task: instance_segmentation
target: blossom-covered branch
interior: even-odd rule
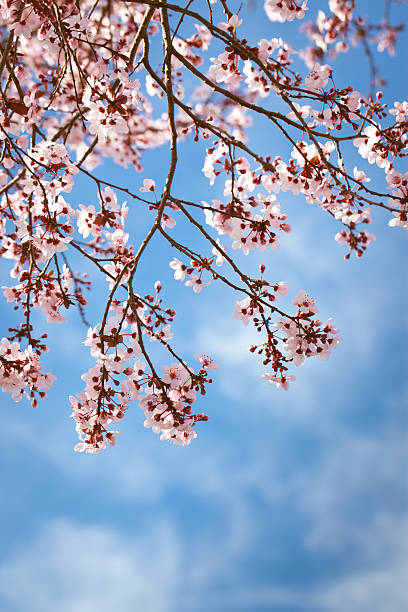
[[[76,307],[89,329],[85,342],[95,363],[83,376],[84,390],[70,397],[72,414],[80,440],[75,449],[95,453],[116,442],[117,426],[133,401],[144,410],[145,425],[165,439],[184,446],[196,437],[195,424],[209,417],[191,407],[212,381],[209,372],[219,366],[208,356],[195,354],[194,364],[178,351],[171,325],[177,315],[174,305],[166,303],[163,282],[151,280],[149,292],[140,290],[139,273],[149,251],[161,241],[177,252],[163,267],[197,296],[213,281],[231,289],[231,316],[255,327],[261,340],[249,350],[262,358],[265,380],[285,390],[295,378],[293,370],[311,356],[327,359],[340,340],[332,319],[320,319],[315,299],[298,287],[292,291],[285,280],[268,277],[266,263],[250,273],[233,253],[276,250],[295,224],[277,197],[288,191],[332,216],[336,242],[346,247],[345,258],[360,257],[375,238],[368,230],[372,213],[386,215],[390,226],[408,227],[408,176],[399,165],[407,153],[408,102],[398,100],[389,105],[384,102],[374,55],[387,49],[392,55],[402,24],[391,25],[391,0],[386,1],[383,22],[374,24],[360,16],[354,0],[333,0],[310,21],[308,0],[265,0],[265,21],[259,27],[266,32],[268,22],[290,22],[296,37],[299,22],[313,45],[299,50],[280,37],[249,39],[242,16],[227,0],[195,1],[185,5],[156,0],[29,1],[5,0],[0,3],[1,30],[0,185],[1,257],[11,261],[11,283],[2,290],[21,320],[0,342],[0,387],[18,401],[25,395],[36,406],[56,377],[42,371],[41,355],[48,350],[47,335],[33,328],[32,309],[41,309],[46,323],[69,324],[64,314]],[[360,42],[369,60],[372,94],[365,95],[348,84],[339,84],[333,62],[339,53]],[[198,200],[195,193],[181,193],[177,177],[190,168],[180,152],[189,138],[201,149],[202,171],[209,185],[207,201]],[[143,159],[145,150],[168,146],[168,165],[165,179],[143,175]],[[278,154],[257,149],[250,138],[254,122],[281,143]],[[87,309],[87,293],[101,278],[106,285],[104,306],[99,314]],[[129,182],[117,182],[98,168],[107,160],[128,170]],[[383,188],[370,187],[370,165],[384,172]],[[81,201],[77,184],[86,180],[95,194],[92,200]],[[143,236],[133,229],[131,216],[148,219]],[[75,272],[79,256],[94,272],[93,276]],[[281,298],[291,294],[292,309],[284,308]],[[214,183],[221,188],[222,200],[210,193]],[[177,224],[185,229],[182,233],[173,230]],[[360,164],[351,161],[357,152]]]

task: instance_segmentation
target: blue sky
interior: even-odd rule
[[[0,610],[6,612],[111,612],[134,612],[406,612],[408,595],[405,584],[408,567],[406,464],[408,460],[406,362],[407,323],[406,236],[401,228],[388,228],[388,215],[376,212],[372,229],[378,238],[361,260],[343,261],[344,250],[333,240],[338,227],[319,210],[283,192],[278,199],[290,218],[293,231],[281,241],[281,248],[266,255],[267,271],[274,280],[288,280],[293,295],[303,288],[316,298],[322,318],[332,316],[343,340],[327,362],[311,360],[295,372],[297,380],[288,392],[277,390],[260,379],[263,369],[246,350],[254,335],[231,316],[236,297],[212,284],[199,298],[179,283],[169,284],[171,251],[157,243],[147,254],[147,264],[138,282],[142,288],[160,278],[166,286],[165,298],[174,303],[179,313],[174,326],[178,348],[188,356],[195,352],[209,354],[221,365],[202,408],[211,418],[198,428],[198,439],[185,449],[162,442],[143,426],[143,414],[136,405],[128,411],[117,446],[98,457],[74,454],[75,435],[67,396],[82,390],[81,374],[91,365],[88,350],[82,345],[86,330],[74,315],[69,326],[54,326],[47,363],[59,378],[44,402],[35,410],[2,394],[3,435],[0,448],[2,472],[0,579]],[[176,174],[177,194],[209,199],[222,193],[219,185],[210,190],[200,171],[203,151],[187,143],[179,151],[189,170]],[[146,153],[143,175],[131,175],[106,165],[96,170],[138,188],[145,176],[159,181],[166,171],[168,156],[165,148]],[[298,27],[268,23],[259,5],[245,22],[254,39],[285,34]],[[398,61],[379,55],[378,60],[389,81],[389,101],[407,99]],[[350,79],[350,65],[355,66],[352,84],[363,93],[369,88],[365,59],[339,57],[339,79]],[[254,127],[250,143],[275,154],[275,136]],[[105,288],[101,285],[92,305],[90,317],[95,324]],[[255,270],[260,258],[253,256],[241,259],[248,270]],[[96,192],[83,189],[80,202],[95,203]],[[2,301],[1,314],[5,328],[13,315]],[[402,58],[407,49],[406,37],[399,42],[397,57]],[[1,271],[2,284],[9,282],[6,264]],[[401,21],[407,20],[407,7],[399,6]],[[364,12],[372,11],[373,3],[363,2]]]

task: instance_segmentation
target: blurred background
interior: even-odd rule
[[[293,231],[282,238],[280,250],[239,258],[243,266],[254,273],[261,260],[267,265],[266,278],[288,281],[291,299],[303,288],[315,298],[323,321],[331,315],[343,341],[326,362],[312,359],[295,372],[297,379],[289,391],[277,390],[259,377],[265,370],[247,350],[255,335],[232,316],[236,296],[213,284],[198,295],[174,280],[167,264],[175,254],[157,241],[152,244],[139,279],[140,291],[151,291],[155,280],[163,281],[163,299],[178,312],[173,328],[177,348],[188,359],[194,352],[210,355],[220,366],[207,396],[197,404],[197,410],[209,413],[210,422],[197,425],[198,438],[185,449],[164,442],[143,427],[143,412],[134,404],[122,424],[117,446],[95,456],[73,453],[77,439],[67,397],[82,390],[81,376],[93,363],[83,343],[87,329],[73,313],[67,325],[49,327],[37,312],[38,326],[50,334],[50,350],[44,362],[58,377],[46,400],[33,410],[26,401],[18,404],[2,393],[1,487],[0,611],[5,612],[191,612],[405,612],[408,608],[407,425],[406,345],[407,333],[406,233],[400,228],[388,228],[389,214],[377,209],[370,229],[378,237],[361,260],[343,261],[344,249],[333,240],[338,227],[330,216],[286,192],[277,197]],[[202,173],[203,147],[189,143],[181,144],[175,194],[192,200],[222,198],[223,184],[210,188]],[[268,21],[259,2],[243,9],[245,33],[253,44],[262,37],[282,36],[298,49],[307,45],[306,37],[298,32],[299,24],[274,24]],[[142,175],[105,165],[94,170],[97,176],[125,184],[137,192],[145,177],[155,179],[159,187],[168,167],[168,151],[166,147],[146,152]],[[386,102],[406,100],[407,88],[400,65],[407,53],[406,34],[397,44],[397,59],[377,54],[378,63],[389,84],[383,91]],[[337,87],[351,84],[363,94],[370,88],[366,56],[354,50],[335,61]],[[290,149],[256,123],[250,131],[250,144],[265,154],[288,156]],[[94,326],[100,319],[107,286],[102,282],[91,299],[87,317]],[[80,180],[68,201],[97,204],[97,190]],[[136,203],[129,201],[136,245],[149,218],[138,215]],[[361,14],[380,16],[383,3],[361,2]],[[394,5],[393,21],[407,22],[407,4]],[[0,311],[4,329],[15,319],[2,299]],[[383,172],[369,167],[379,189],[384,190]],[[10,284],[7,263],[1,268],[1,284]],[[310,19],[326,2],[311,2]],[[366,170],[364,162],[351,151],[351,162]]]

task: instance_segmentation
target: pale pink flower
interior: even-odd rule
[[[174,279],[182,281],[184,281],[186,272],[185,274],[186,267],[181,261],[176,258],[174,258],[169,264],[169,265],[174,271]]]
[[[327,85],[328,81],[332,74],[332,68],[326,64],[322,66],[316,63],[311,71],[305,80],[305,87],[312,91],[317,91],[323,89]]]
[[[203,282],[199,276],[193,273],[192,273],[189,278],[185,283],[185,286],[190,286],[192,287],[194,292],[196,293],[200,293],[203,287],[211,284],[208,282]]]
[[[194,353],[194,357],[200,362],[203,368],[207,370],[210,369],[218,369],[219,365],[213,361],[210,357],[206,356],[201,356],[196,353]]]
[[[294,305],[299,307],[300,312],[307,314],[317,313],[318,311],[315,300],[309,296],[307,294],[304,290],[301,290],[296,298],[293,299],[292,302]]]
[[[154,180],[150,179],[144,179],[143,182],[143,187],[140,188],[140,191],[143,192],[150,192],[148,191],[154,192],[155,190],[155,184]]]

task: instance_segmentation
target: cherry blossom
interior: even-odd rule
[[[206,282],[203,282],[199,276],[193,273],[191,273],[189,279],[185,282],[185,286],[190,287],[192,287],[194,292],[199,294],[204,286],[208,286],[210,283]]]
[[[178,280],[184,281],[185,277],[186,266],[179,260],[175,257],[169,265],[174,271],[174,277],[177,281]]]
[[[297,2],[297,0],[265,0],[265,12],[271,21],[275,21],[282,22],[286,20],[291,21],[296,17],[298,19],[303,19],[305,12],[307,9],[307,0],[303,0],[303,2]]]
[[[322,89],[327,85],[328,81],[332,74],[332,68],[328,65],[323,65],[315,64],[309,74],[305,80],[305,87],[312,91],[316,91]]]
[[[285,390],[289,390],[289,383],[296,379],[295,375],[284,376],[286,375],[276,376],[269,373],[262,374],[262,378],[273,384],[278,388],[281,388]]]
[[[232,34],[238,26],[242,24],[242,19],[239,19],[238,15],[232,15],[228,20],[227,22],[222,22],[217,25],[220,29]]]

